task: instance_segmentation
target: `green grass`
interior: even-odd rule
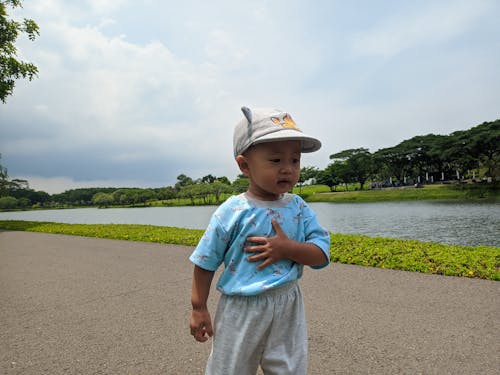
[[[443,275],[479,278],[500,281],[500,248],[486,246],[472,247],[453,245],[445,245],[409,240],[382,238],[376,238],[359,235],[331,234],[331,261],[342,263]],[[196,245],[203,234],[203,230],[193,230],[180,228],[145,225],[106,224],[72,224],[20,221],[0,221],[0,229],[72,235],[123,240],[164,243],[192,246]]]
[[[179,228],[147,225],[125,224],[74,224],[43,222],[21,221],[0,221],[0,229],[22,231],[71,235],[121,240],[164,243],[194,246],[197,244],[204,231]]]
[[[373,202],[396,201],[423,200],[484,200],[497,201],[499,194],[498,189],[479,186],[443,185],[425,185],[424,187],[418,188],[409,187],[403,188],[355,191],[331,192],[324,192],[324,188],[304,194],[300,194],[309,202],[330,202],[334,203],[353,202]]]
[[[473,277],[500,281],[500,248],[485,246],[473,247],[430,243],[413,240],[371,237],[359,235],[331,234],[331,257],[332,261],[341,263],[363,265],[376,267],[450,276]]]
[[[314,195],[312,194],[321,193],[326,193],[330,192],[330,188],[328,186],[324,185],[305,185],[301,187],[294,187],[293,189],[293,193],[298,194],[305,196]]]

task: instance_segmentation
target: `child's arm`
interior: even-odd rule
[[[305,265],[316,266],[322,265],[328,260],[324,252],[316,245],[312,243],[299,242],[288,238],[275,219],[273,219],[272,224],[276,232],[275,237],[248,237],[247,241],[260,244],[256,246],[248,246],[243,249],[247,252],[258,253],[247,258],[247,260],[252,262],[259,261],[264,261],[256,268],[261,269],[281,259],[290,259],[297,263]]]
[[[209,271],[195,265],[193,274],[192,293],[191,300],[193,309],[191,314],[190,327],[191,333],[197,341],[204,342],[208,340],[208,338],[213,336],[213,332],[211,319],[207,304],[211,283],[214,275],[214,271]]]

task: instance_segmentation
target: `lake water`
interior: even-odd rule
[[[408,238],[439,243],[467,245],[471,246],[484,245],[500,247],[500,203],[418,201],[414,202],[340,203],[311,203],[310,206],[315,210],[322,225],[331,232],[398,238]],[[198,206],[196,207],[162,207],[101,209],[93,208],[12,212],[0,212],[0,220],[20,220],[91,224],[109,223],[122,224],[145,224],[181,227],[204,230],[216,206]]]

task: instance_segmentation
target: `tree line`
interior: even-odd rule
[[[392,147],[380,149],[372,153],[367,148],[348,149],[330,155],[331,163],[323,170],[313,167],[302,167],[299,184],[310,183],[326,185],[334,192],[340,184],[346,186],[355,184],[356,188],[364,189],[369,181],[371,188],[394,187],[442,182],[471,180],[479,182],[490,181],[495,183],[500,181],[500,119],[492,122],[485,122],[468,130],[455,132],[448,135],[433,135],[416,136]],[[0,165],[0,209],[52,207],[130,205],[145,205],[152,202],[162,201],[166,204],[175,204],[176,200],[185,204],[218,204],[229,194],[237,194],[246,190],[248,186],[248,179],[241,174],[232,182],[226,177],[217,177],[210,174],[198,179],[194,179],[184,174],[178,175],[176,185],[159,188],[84,188],[68,190],[62,193],[49,195],[47,192],[30,190],[28,181],[8,178],[7,169]]]
[[[422,136],[417,136],[404,141],[393,147],[380,149],[372,154],[368,149],[362,148],[346,150],[330,155],[332,162],[324,171],[312,170],[311,174],[317,178],[317,182],[330,186],[332,191],[338,184],[359,183],[361,190],[367,181],[372,181],[376,187],[396,186],[454,180],[459,181],[470,179],[477,181],[498,181],[500,176],[500,119],[493,122],[485,122],[466,131],[456,131],[447,136],[430,134]]]
[[[195,180],[183,174],[178,175],[176,185],[158,188],[131,188],[125,187],[121,188],[101,187],[72,189],[52,195],[42,191],[36,191],[30,188],[28,181],[17,179],[9,180],[6,168],[0,165],[0,209],[54,208],[96,206],[100,207],[119,206],[144,206],[151,203],[160,201],[169,204],[181,203],[186,204],[218,204],[229,194],[235,194],[245,191],[248,186],[248,178],[241,176],[231,183],[227,177],[217,177],[210,175]]]

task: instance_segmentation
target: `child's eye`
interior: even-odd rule
[[[293,159],[293,163],[295,164],[300,163],[300,159]]]
[[[278,163],[282,160],[278,159],[271,159],[270,161],[273,163]]]

